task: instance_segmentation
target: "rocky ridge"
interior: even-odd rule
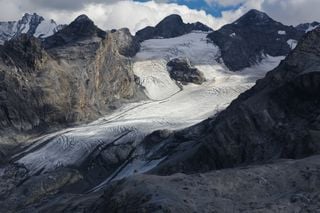
[[[24,33],[30,36],[34,36],[41,39],[45,38],[52,35],[65,27],[63,25],[59,25],[53,20],[46,20],[41,16],[35,13],[34,14],[30,14],[26,13],[19,21],[1,22],[0,23],[0,44],[4,44],[5,41],[7,41]]]
[[[316,22],[308,23],[300,24],[295,27],[297,29],[304,32],[308,32],[315,29],[316,28],[320,26],[320,23],[315,21]]]
[[[220,29],[209,34],[208,38],[220,48],[221,52],[221,60],[231,71],[237,71],[253,65],[260,62],[266,55],[273,56],[285,56],[293,49],[290,45],[290,41],[298,41],[305,33],[291,26],[287,26],[277,22],[264,13],[256,10],[252,10],[234,22],[224,26]]]
[[[155,38],[170,38],[180,36],[189,33],[195,30],[208,32],[213,30],[212,29],[205,25],[199,22],[185,24],[182,19],[179,15],[174,14],[165,18],[154,27],[147,27],[137,32],[135,36],[140,42],[150,39]]]

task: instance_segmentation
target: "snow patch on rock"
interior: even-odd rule
[[[293,39],[289,39],[287,42],[291,49],[293,49],[297,46],[298,42],[298,41]]]

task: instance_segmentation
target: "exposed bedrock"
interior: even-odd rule
[[[284,25],[274,20],[264,13],[256,10],[252,10],[234,22],[224,26],[220,29],[209,34],[208,38],[216,44],[221,49],[221,58],[224,63],[230,70],[235,71],[241,70],[247,67],[249,67],[260,62],[267,55],[274,56],[286,56],[292,49],[289,41],[298,41],[306,33],[291,26]]]
[[[189,83],[202,84],[205,80],[203,73],[196,68],[192,67],[189,60],[185,58],[177,58],[173,59],[167,63],[168,70],[171,78],[184,84]]]

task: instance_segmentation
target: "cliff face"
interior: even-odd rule
[[[127,29],[107,33],[99,29],[85,16],[80,16],[71,24],[56,34],[48,38],[42,43],[35,38],[23,35],[5,43],[1,48],[0,67],[0,131],[7,131],[11,130],[22,132],[45,129],[49,126],[63,125],[80,122],[88,121],[118,106],[121,102],[135,97],[136,91],[136,86],[132,69],[131,57],[139,50],[139,45],[133,38]]]

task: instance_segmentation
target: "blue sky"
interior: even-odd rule
[[[224,11],[234,10],[239,8],[240,6],[241,8],[241,4],[232,6],[224,6],[217,4],[219,3],[214,3],[210,5],[209,5],[203,0],[169,0],[166,2],[178,3],[176,4],[184,5],[188,6],[191,9],[196,9],[201,10],[199,9],[206,11],[207,13],[212,15],[216,17],[221,17],[221,12]],[[144,2],[151,1],[149,0],[136,0],[134,1]]]

